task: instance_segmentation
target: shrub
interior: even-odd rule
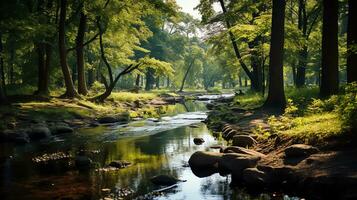
[[[354,83],[346,85],[345,90],[345,94],[340,96],[340,102],[337,108],[338,111],[342,119],[344,127],[348,129],[350,129],[357,130],[357,83]]]

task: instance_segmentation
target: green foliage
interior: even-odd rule
[[[340,97],[340,102],[337,108],[338,111],[342,119],[343,123],[344,126],[348,129],[350,129],[357,130],[357,82],[350,84],[345,87],[345,94]]]

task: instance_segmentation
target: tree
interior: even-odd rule
[[[61,0],[60,3],[60,12],[58,28],[59,41],[59,51],[60,63],[65,83],[66,91],[64,95],[63,96],[68,98],[79,97],[78,93],[75,89],[72,78],[71,77],[71,73],[70,73],[67,61],[67,52],[65,38],[65,30],[66,16],[67,4],[67,0]]]
[[[0,77],[0,105],[6,103],[7,101],[6,95],[5,92],[5,88],[4,73],[4,69],[3,52],[3,45],[2,38],[2,34],[0,31],[0,74],[1,72]]]
[[[348,3],[348,20],[347,41],[348,50],[347,61],[347,82],[350,83],[357,81],[357,25],[356,27],[357,19],[357,15],[356,11],[357,7],[357,1],[355,0],[349,0]]]
[[[87,95],[88,91],[87,89],[85,76],[84,57],[84,38],[86,30],[87,18],[83,11],[81,11],[80,15],[80,19],[76,40],[76,57],[77,61],[78,81],[78,93],[83,95]]]
[[[323,98],[337,93],[339,88],[339,82],[338,59],[338,0],[323,0],[323,11],[322,50],[322,64],[321,79],[320,94]]]
[[[286,4],[285,0],[273,0],[273,7],[272,20],[270,52],[269,73],[269,88],[267,100],[265,102],[264,107],[274,107],[280,109],[284,109],[286,104],[284,89],[283,63],[284,44],[284,40],[285,8]]]

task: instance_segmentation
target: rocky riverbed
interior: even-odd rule
[[[250,191],[280,191],[314,199],[357,199],[357,163],[356,148],[335,146],[334,145],[327,147],[321,144],[319,148],[309,145],[296,143],[292,140],[285,140],[277,134],[273,134],[267,139],[261,139],[253,133],[254,128],[269,130],[269,126],[267,122],[268,113],[261,110],[245,110],[231,106],[229,114],[226,110],[222,111],[221,107],[229,105],[229,103],[219,102],[214,102],[207,105],[211,110],[207,120],[208,125],[214,129],[227,141],[230,146],[212,147],[221,150],[201,151],[195,152],[191,157],[189,163],[194,173],[200,177],[205,177],[217,173],[223,175],[228,174],[232,174],[232,184],[246,187]]]

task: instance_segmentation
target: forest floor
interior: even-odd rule
[[[223,137],[232,132],[238,135],[248,135],[255,139],[257,143],[251,148],[267,156],[258,161],[258,168],[280,170],[288,171],[283,175],[290,178],[290,182],[285,182],[285,185],[280,185],[278,190],[284,189],[286,191],[299,195],[306,195],[315,199],[322,199],[325,197],[343,199],[357,199],[357,161],[357,135],[352,131],[347,131],[343,128],[341,120],[336,112],[328,112],[318,113],[300,116],[295,116],[284,113],[275,112],[271,110],[265,110],[261,108],[252,108],[252,105],[256,105],[263,101],[255,95],[248,95],[245,97],[236,97],[235,102],[231,103],[216,103],[213,107],[208,119],[208,126],[221,133]],[[304,144],[318,148],[319,151],[311,155],[290,158],[286,156],[285,151],[288,147],[297,144]],[[230,139],[224,138],[232,145],[232,137]],[[295,106],[288,105],[288,110]],[[299,109],[304,109],[296,105]]]

